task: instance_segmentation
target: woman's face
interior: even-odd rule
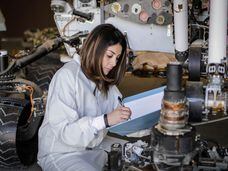
[[[102,68],[105,75],[107,75],[113,68],[114,67],[115,67],[120,56],[122,51],[122,47],[119,43],[108,47],[104,55],[102,63]]]

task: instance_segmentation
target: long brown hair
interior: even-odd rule
[[[124,76],[126,69],[126,50],[127,46],[126,44],[126,40],[123,34],[116,28],[113,25],[109,24],[101,24],[96,27],[91,31],[83,45],[80,52],[81,60],[81,66],[82,70],[88,79],[92,80],[96,85],[96,89],[97,88],[106,95],[107,95],[108,90],[110,85],[118,85]],[[122,51],[120,56],[115,67],[110,71],[108,75],[104,75],[102,68],[102,61],[105,53],[108,47],[114,45],[115,45],[119,43],[122,47]]]

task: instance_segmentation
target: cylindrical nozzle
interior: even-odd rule
[[[0,72],[4,71],[8,66],[8,58],[7,51],[3,50],[0,50]]]
[[[167,87],[164,92],[164,97],[163,97],[161,113],[160,120],[160,126],[167,131],[172,131],[185,127],[186,124],[188,119],[188,115],[187,100],[183,89],[181,84],[182,80],[182,66],[180,62],[177,62],[173,63],[169,63],[167,67]]]
[[[182,67],[180,63],[178,62],[172,62],[174,63],[169,63],[167,67],[167,90],[170,91],[179,91],[181,90],[182,74]]]

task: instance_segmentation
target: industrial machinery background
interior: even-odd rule
[[[60,36],[43,44],[30,54],[17,60],[13,58],[9,64],[7,52],[0,51],[1,60],[0,71],[0,116],[0,135],[0,167],[11,167],[23,164],[28,165],[34,163],[37,150],[37,132],[44,113],[45,103],[45,96],[42,89],[33,82],[23,78],[21,74],[24,67],[64,44],[70,58],[79,49],[87,34],[96,26],[102,23],[111,23],[120,29],[125,35],[128,41],[128,48],[132,51],[154,51],[174,53],[179,63],[169,64],[167,76],[174,79],[168,80],[162,105],[161,116],[158,124],[152,127],[151,144],[138,143],[137,145],[126,144],[121,154],[118,146],[113,146],[112,150],[113,158],[124,156],[129,166],[137,165],[144,166],[148,163],[163,170],[180,168],[200,169],[201,166],[210,169],[227,169],[227,149],[217,146],[211,147],[209,142],[197,138],[194,126],[190,125],[188,121],[195,122],[209,121],[219,110],[223,117],[227,117],[228,98],[227,100],[227,59],[226,55],[227,19],[227,0],[211,0],[209,5],[209,1],[194,0],[190,3],[186,0],[109,0],[98,3],[94,0],[51,0],[51,7],[54,12],[54,17]],[[183,66],[188,74],[188,81],[186,82],[185,93],[181,84]],[[116,163],[115,169],[124,166],[121,159],[116,162],[112,162],[112,166]],[[205,81],[201,80],[202,76]],[[33,148],[34,151],[28,150]]]
[[[188,74],[188,80],[186,84],[187,97],[190,103],[189,120],[193,122],[198,122],[210,120],[211,113],[215,114],[219,111],[223,112],[223,116],[226,116],[228,103],[227,96],[227,59],[226,55],[227,37],[227,1],[194,0],[190,2],[186,0],[133,0],[101,1],[98,5],[95,0],[85,1],[74,0],[72,4],[70,2],[61,0],[51,0],[51,6],[54,12],[54,18],[60,35],[71,35],[80,31],[87,32],[91,30],[97,25],[103,23],[110,23],[116,26],[125,34],[128,41],[128,45],[132,52],[137,51],[154,51],[174,53],[177,60],[181,62],[185,67]],[[67,51],[70,57],[77,51],[66,44]],[[203,83],[202,76],[205,81]]]
[[[63,45],[63,42],[75,47],[80,42],[79,37],[83,34],[78,33],[70,37],[58,37],[47,41],[24,56],[20,58],[11,58],[4,49],[0,51],[0,91],[0,156],[0,168],[9,168],[22,167],[22,164],[26,166],[33,164],[36,160],[38,149],[38,129],[42,122],[44,114],[47,94],[48,84],[55,71],[60,66],[53,64],[48,66],[46,65],[38,65],[44,75],[40,74],[31,76],[35,72],[40,72],[37,70],[37,66],[41,61],[35,62],[35,61],[43,57]],[[47,77],[47,79],[40,81],[37,76]],[[30,70],[27,75],[24,70]],[[36,64],[34,65],[27,66],[32,63]],[[32,70],[34,66],[36,70]],[[33,80],[28,80],[29,77]],[[53,72],[46,72],[51,71]]]
[[[228,148],[222,147],[214,141],[210,140],[201,139],[199,135],[196,134],[196,129],[188,121],[188,101],[183,87],[182,86],[182,66],[180,62],[176,63],[172,63],[168,64],[168,70],[167,68],[168,76],[167,87],[165,87],[160,118],[157,124],[152,127],[151,134],[151,139],[149,143],[144,142],[140,140],[136,142],[127,142],[122,149],[119,145],[117,150],[112,148],[109,157],[109,169],[112,171],[116,171],[120,170],[125,171],[141,171],[145,170],[164,171],[188,171],[211,170],[228,170]]]

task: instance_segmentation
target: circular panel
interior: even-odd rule
[[[129,4],[124,4],[123,8],[123,12],[127,13],[129,10]]]
[[[111,6],[111,10],[115,13],[116,13],[120,12],[121,8],[121,6],[118,2],[114,2]]]
[[[149,14],[145,11],[141,11],[139,15],[140,22],[141,20],[142,22],[147,23],[149,16]]]
[[[140,4],[136,3],[132,5],[132,13],[135,14],[139,14],[141,12],[142,8]]]
[[[157,15],[156,22],[156,23],[160,25],[164,24],[165,20],[165,17],[163,15],[159,15],[158,17]]]
[[[152,8],[153,8],[157,10],[161,8],[162,7],[162,3],[161,0],[154,0],[151,2]]]

